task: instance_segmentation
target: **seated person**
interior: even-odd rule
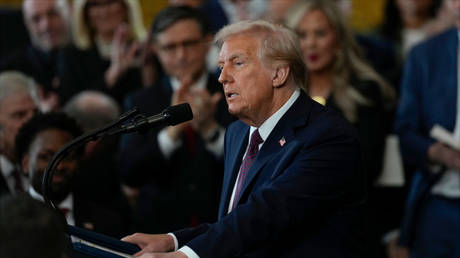
[[[48,206],[24,194],[13,196],[5,196],[0,199],[0,257],[21,258],[35,257],[36,258],[65,258],[66,248],[65,228],[60,216]]]
[[[35,199],[43,200],[42,193],[42,179],[47,165],[55,153],[60,150],[63,146],[74,139],[81,134],[81,130],[73,119],[62,113],[50,113],[46,114],[38,114],[25,123],[18,133],[16,140],[16,146],[15,151],[17,159],[20,163],[24,173],[28,175],[30,186],[28,193]],[[81,150],[67,156],[57,167],[51,181],[49,193],[49,197],[61,210],[65,216],[68,224],[92,230],[116,237],[123,235],[128,229],[129,221],[125,215],[114,207],[110,209],[81,198],[74,189],[74,177],[78,170],[79,160],[81,156]]]

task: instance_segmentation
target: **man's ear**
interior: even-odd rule
[[[273,87],[277,88],[281,87],[287,82],[290,71],[290,69],[288,65],[282,64],[284,65],[278,65],[275,69],[275,71],[273,77]]]
[[[22,158],[21,162],[21,166],[22,170],[25,175],[29,176],[29,154],[27,154]]]

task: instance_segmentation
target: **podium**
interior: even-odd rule
[[[88,257],[120,258],[121,257],[130,257],[141,250],[138,246],[112,237],[88,230],[69,225],[68,225],[67,229],[69,234],[72,246],[72,251]]]

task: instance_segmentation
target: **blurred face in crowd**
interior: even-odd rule
[[[290,8],[300,0],[270,0],[268,1],[267,12],[267,19],[272,21],[276,23],[284,24],[286,17],[286,15],[289,9]]]
[[[296,31],[299,37],[306,65],[309,72],[320,72],[329,69],[333,64],[336,54],[338,50],[338,46],[335,31],[325,14],[319,10],[311,10],[306,12],[296,27]]]
[[[96,35],[100,35],[104,37],[113,37],[116,30],[121,24],[127,21],[127,9],[125,5],[122,0],[88,0],[86,6],[86,11],[88,16],[88,20],[90,27],[94,29]]]
[[[14,143],[16,135],[19,129],[26,121],[30,119],[37,110],[37,107],[35,103],[29,93],[25,91],[21,91],[6,97],[0,101],[0,146],[2,152],[10,161],[14,161]]]
[[[449,10],[453,13],[455,20],[456,27],[460,30],[460,0],[446,0],[447,2],[447,6]]]
[[[65,131],[49,128],[38,133],[32,142],[27,153],[22,160],[22,165],[29,178],[31,184],[38,193],[42,193],[41,189],[43,176],[46,168],[48,164],[51,160],[55,153],[67,143],[71,141],[73,138],[71,134]],[[52,199],[62,201],[71,192],[73,174],[76,170],[77,164],[77,160],[75,155],[70,155],[69,157],[61,162],[56,169],[53,177],[51,187]]]
[[[62,46],[68,43],[70,37],[69,36],[67,17],[65,17],[66,8],[67,8],[64,1],[52,0],[25,0],[23,4],[23,10],[25,22],[27,27],[33,44],[44,51],[48,51]]]
[[[198,23],[198,22],[192,19],[184,19],[175,23],[162,32],[157,35],[155,40],[154,47],[161,63],[167,74],[180,80],[184,78],[191,78],[193,82],[196,79],[204,72],[205,68],[206,57],[209,47],[210,37],[204,36]]]
[[[261,60],[260,53],[261,41],[258,37],[245,34],[239,34],[226,39],[220,51],[218,64],[221,70],[219,81],[222,85],[228,105],[229,112],[234,115],[247,124],[255,126],[260,126],[270,115],[274,113],[274,88],[272,82],[275,70]]]
[[[429,13],[429,9],[431,8],[433,4],[433,0],[396,0],[396,4],[401,13],[406,14],[414,15],[425,14]]]

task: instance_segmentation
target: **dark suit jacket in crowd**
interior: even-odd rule
[[[0,60],[0,71],[11,70],[19,71],[31,77],[47,91],[57,91],[60,85],[60,81],[57,72],[58,59],[60,58],[61,50],[56,50],[46,53],[32,46],[27,47],[27,48],[17,51],[6,57]]]
[[[428,135],[433,126],[439,124],[453,133],[456,119],[457,106],[458,46],[458,30],[453,28],[414,47],[407,57],[401,87],[402,92],[395,123],[395,130],[399,137],[402,155],[406,162],[416,166],[417,170],[412,181],[405,212],[405,217],[402,224],[400,240],[401,244],[409,247],[412,243],[418,209],[424,198],[441,173],[432,173],[429,167],[428,155],[428,148],[436,141]]]
[[[335,112],[313,101],[302,92],[300,96],[278,123],[263,144],[249,171],[236,207],[231,213],[227,214],[231,194],[248,141],[249,127],[240,121],[231,124],[227,129],[225,151],[225,172],[219,212],[218,223],[201,225],[197,227],[174,232],[181,246],[186,245],[193,249],[200,257],[341,257],[360,257],[362,245],[361,208],[365,198],[365,177],[360,167],[358,141],[352,127]],[[284,137],[286,144],[279,144]]]
[[[110,65],[110,60],[106,60],[101,57],[96,47],[93,47],[87,50],[81,50],[75,47],[71,47],[64,51],[58,65],[61,82],[60,95],[62,104],[66,102],[74,95],[84,90],[94,90],[101,91],[115,98],[121,104],[126,96],[131,92],[142,87],[140,70],[136,68],[128,69],[111,88],[107,88],[105,81],[105,73]]]
[[[223,172],[223,157],[217,157],[205,148],[205,141],[195,133],[182,135],[183,145],[171,154],[173,155],[167,160],[160,151],[157,139],[158,134],[163,127],[157,127],[142,135],[136,134],[127,135],[122,138],[120,163],[122,179],[129,185],[136,187],[140,187],[141,191],[138,201],[137,231],[162,233],[197,224],[207,221],[215,221],[217,217],[217,210]],[[171,104],[171,98],[173,91],[168,77],[164,77],[156,84],[151,87],[140,91],[127,98],[125,105],[126,110],[138,105],[143,114],[149,115],[158,114]],[[225,127],[234,120],[229,114],[223,97],[218,105],[215,117],[220,124]],[[222,91],[222,87],[217,81],[215,76],[209,75],[206,88],[211,94]]]

